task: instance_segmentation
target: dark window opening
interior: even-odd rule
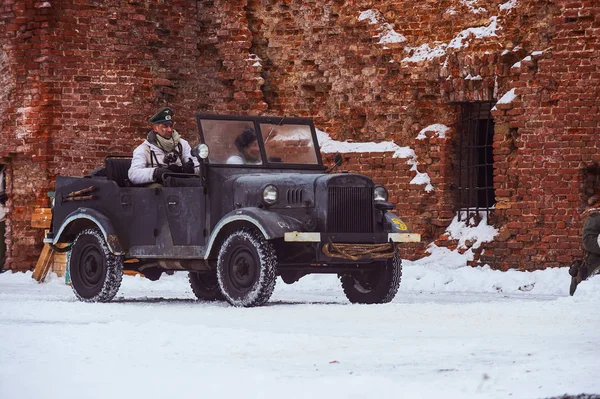
[[[488,212],[495,204],[495,196],[493,180],[493,146],[494,122],[491,114],[492,102],[479,102],[477,103],[460,103],[461,118],[458,124],[458,147],[457,196],[458,213],[459,221],[466,212],[468,222],[470,212],[478,215],[480,211]]]
[[[596,164],[596,163],[585,167],[581,169],[581,190],[582,188],[580,210],[583,211],[588,205],[588,201],[593,195],[597,194],[600,190],[600,165]]]

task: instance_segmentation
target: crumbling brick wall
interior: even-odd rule
[[[265,101],[281,114],[302,113],[315,117],[318,126],[339,140],[369,141],[392,140],[399,145],[414,148],[419,159],[426,160],[435,152],[442,150],[438,163],[422,163],[423,170],[437,183],[432,194],[404,186],[399,201],[401,209],[410,208],[407,217],[426,238],[434,239],[449,222],[457,208],[452,186],[457,160],[456,143],[460,138],[454,125],[459,119],[457,102],[496,101],[511,89],[516,88],[517,100],[495,110],[494,179],[498,209],[492,211],[490,220],[501,230],[497,240],[485,246],[480,260],[498,268],[534,269],[567,264],[580,254],[580,214],[583,202],[581,169],[597,161],[599,124],[597,101],[599,97],[598,34],[599,6],[593,2],[523,1],[385,2],[289,2],[260,2],[249,12],[255,52],[261,57],[265,66]],[[421,129],[436,122],[452,127],[445,139],[432,138],[420,143],[414,138]],[[371,174],[376,180],[382,175],[380,158],[373,163],[357,157],[364,165],[348,164],[348,169]],[[402,170],[390,177],[393,182],[403,182]],[[370,10],[368,17],[360,18],[366,10]],[[384,42],[395,35],[397,41]],[[401,198],[410,199],[405,206]]]
[[[497,215],[503,222],[500,241],[483,256],[481,260],[500,259],[502,267],[517,264],[527,269],[536,267],[565,265],[581,254],[580,234],[582,222],[580,215],[585,205],[585,199],[590,193],[582,172],[600,161],[598,134],[600,130],[599,100],[600,96],[600,65],[598,58],[600,51],[600,3],[585,1],[573,1],[563,6],[552,18],[552,27],[556,33],[546,51],[533,54],[511,69],[512,80],[510,85],[517,97],[512,103],[498,105],[495,117],[499,124],[495,139],[495,152],[502,161],[496,167],[497,195],[500,201]]]
[[[403,158],[393,158],[392,153],[346,154],[346,169],[372,175],[376,181],[388,185],[404,216],[427,241],[440,237],[456,212],[455,177],[460,102],[495,101],[514,88],[516,101],[496,107],[494,143],[494,183],[498,205],[491,218],[501,232],[496,241],[486,245],[481,260],[495,267],[528,269],[564,265],[580,253],[580,213],[583,202],[581,169],[598,162],[599,86],[599,6],[593,1],[458,0],[446,1],[329,1],[179,0],[165,1],[117,0],[74,2],[57,1],[5,0],[0,8],[0,111],[0,159],[10,167],[9,268],[30,269],[39,250],[41,233],[27,227],[33,206],[45,206],[56,174],[80,175],[97,167],[108,153],[128,153],[146,136],[147,119],[157,107],[168,104],[176,109],[177,129],[193,143],[197,141],[194,112],[309,116],[334,139],[360,142],[391,141],[414,150],[420,173],[427,173],[434,190],[410,183],[416,174]],[[449,126],[445,139],[429,132],[422,141],[415,136],[434,123]]]

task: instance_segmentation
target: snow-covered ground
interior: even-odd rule
[[[65,282],[52,274],[45,284],[37,284],[29,274],[0,274],[0,399],[125,398],[351,398],[543,398],[565,394],[600,393],[598,332],[600,328],[600,276],[582,283],[573,298],[568,296],[569,277],[565,268],[528,273],[513,271],[503,273],[484,267],[473,268],[465,266],[466,255],[431,246],[431,256],[416,262],[405,262],[402,286],[393,303],[382,305],[349,305],[335,276],[310,275],[291,286],[279,281],[270,303],[260,308],[234,308],[224,303],[204,303],[195,301],[183,272],[152,282],[139,277],[125,276],[115,302],[91,304],[78,302]]]

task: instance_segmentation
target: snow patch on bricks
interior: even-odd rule
[[[394,30],[392,25],[386,21],[381,12],[375,9],[369,9],[360,13],[358,19],[359,22],[366,20],[370,25],[379,25],[377,29],[380,32],[374,36],[380,38],[378,44],[402,43],[407,41],[406,37]]]
[[[408,158],[407,164],[411,166],[410,170],[416,172],[416,176],[411,180],[410,184],[421,185],[425,185],[425,191],[429,192],[434,190],[429,174],[418,171],[418,163],[416,153],[409,147],[401,147],[391,141],[377,143],[369,142],[341,142],[332,140],[328,134],[316,128],[318,142],[322,153],[358,153],[381,152],[393,152],[393,158]]]

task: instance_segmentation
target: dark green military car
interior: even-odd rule
[[[126,179],[131,158],[110,156],[105,159],[105,165],[84,177],[57,177],[51,229],[45,240],[59,251],[67,243],[69,272],[75,296],[84,301],[111,301],[118,291],[124,270],[138,271],[154,281],[165,271],[188,271],[193,292],[200,300],[225,300],[235,306],[251,307],[264,304],[271,297],[278,275],[288,285],[311,273],[338,274],[346,297],[353,303],[383,303],[391,301],[399,288],[402,266],[397,247],[398,243],[419,241],[419,235],[410,233],[401,219],[392,212],[396,205],[387,201],[387,190],[366,176],[344,172],[337,167],[327,171],[322,162],[313,121],[303,118],[199,115],[197,119],[201,143],[191,151],[201,164],[195,174],[173,173],[165,176],[163,187],[134,186]],[[250,163],[238,154],[248,131],[254,134],[255,155]],[[338,155],[336,166],[342,161]]]

